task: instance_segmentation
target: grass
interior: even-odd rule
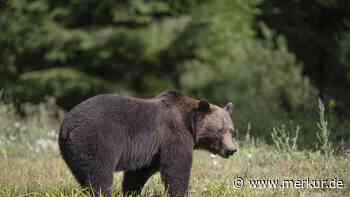
[[[320,151],[300,150],[297,146],[299,127],[294,131],[289,131],[283,126],[277,127],[272,131],[275,141],[274,145],[268,145],[247,136],[241,143],[241,148],[239,152],[228,160],[201,151],[195,152],[190,187],[190,193],[192,197],[211,196],[248,196],[268,197],[277,196],[350,196],[350,169],[350,155],[346,153],[342,154],[336,154],[329,150],[327,138],[330,131],[325,123],[324,115],[319,123]],[[86,196],[76,183],[74,179],[58,153],[56,132],[61,114],[52,111],[52,107],[47,104],[36,107],[29,106],[28,110],[31,115],[24,119],[15,114],[12,106],[0,104],[0,197],[28,196],[33,197],[65,197]],[[344,188],[332,189],[328,188],[305,189],[287,188],[254,188],[249,184],[249,180],[276,179],[280,181],[286,179],[293,180],[308,179],[335,179],[343,181]],[[164,196],[163,188],[159,174],[155,174],[148,182],[142,196]],[[116,173],[114,180],[114,190],[115,196],[120,196],[122,173]],[[245,179],[245,185],[240,189],[235,188],[234,184],[237,177]],[[293,133],[291,136],[285,132]]]
[[[336,193],[340,196],[350,196],[350,190],[348,186],[350,182],[350,172],[348,169],[350,162],[349,156],[331,156],[326,158],[320,154],[304,152],[294,152],[289,155],[282,154],[278,152],[271,146],[262,145],[258,147],[243,147],[237,155],[227,160],[212,156],[204,152],[196,152],[193,166],[190,193],[194,196],[298,196],[302,192],[323,192],[325,197],[330,193]],[[81,192],[67,168],[57,152],[36,154],[30,153],[26,156],[0,157],[0,167],[1,171],[0,184],[0,196],[46,196],[55,197],[68,196],[72,197]],[[342,189],[316,189],[312,190],[290,189],[256,189],[252,188],[247,185],[241,189],[234,189],[232,181],[238,177],[243,177],[246,181],[250,179],[304,179],[308,178],[317,179],[331,179],[335,178],[343,180],[345,187]],[[163,194],[163,188],[158,173],[148,181],[145,194]],[[114,181],[114,190],[117,195],[120,192],[121,182],[121,173],[116,173]]]

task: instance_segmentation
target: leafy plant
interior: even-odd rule
[[[44,102],[47,97],[53,97],[57,99],[57,104],[67,109],[72,107],[82,101],[82,100],[102,92],[106,92],[110,86],[109,83],[95,77],[92,77],[80,71],[69,68],[52,68],[41,71],[35,71],[26,73],[20,76],[19,83],[13,87],[13,97],[20,102],[28,102],[37,103]]]
[[[274,127],[272,132],[271,134],[272,140],[277,149],[283,152],[289,152],[296,151],[298,147],[298,139],[300,130],[300,126],[297,126],[295,130],[294,131],[294,135],[292,135],[292,132],[291,132],[286,129],[286,125],[282,124],[282,125],[278,127]]]
[[[328,122],[325,115],[325,106],[320,98],[318,102],[319,104],[319,121],[317,124],[318,129],[319,129],[317,133],[317,137],[319,144],[319,148],[321,152],[328,156],[332,155],[333,151],[334,152],[333,148],[332,143],[330,140],[331,131],[328,127]]]

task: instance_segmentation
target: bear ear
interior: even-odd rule
[[[227,103],[225,107],[223,108],[231,114],[232,114],[233,110],[233,106],[232,102],[228,102],[230,103]]]
[[[207,101],[203,100],[200,100],[198,104],[198,111],[203,112],[209,112],[210,110],[210,105]]]

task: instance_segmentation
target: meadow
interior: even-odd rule
[[[194,161],[190,186],[190,195],[194,197],[207,196],[257,196],[261,197],[284,196],[312,196],[323,197],[334,196],[338,197],[350,196],[350,170],[348,170],[350,163],[349,153],[345,151],[335,151],[333,146],[326,140],[329,135],[326,121],[321,116],[320,123],[315,123],[315,127],[319,132],[319,138],[324,144],[315,150],[303,150],[297,146],[297,136],[291,137],[283,126],[274,128],[271,132],[274,143],[269,145],[263,141],[247,135],[240,138],[240,151],[229,159],[223,159],[217,156],[201,151],[196,151]],[[63,116],[62,112],[49,103],[33,106],[27,105],[26,110],[27,116],[23,117],[19,116],[12,105],[0,103],[0,197],[28,196],[33,197],[63,197],[86,196],[77,184],[60,156],[57,145],[57,129]],[[158,173],[148,181],[143,192],[143,196],[166,196]],[[122,173],[116,173],[114,180],[114,196],[121,196],[121,187]],[[328,185],[318,186],[315,180],[326,180]],[[289,180],[290,185],[282,185],[283,180]],[[295,134],[300,130],[296,127]],[[240,181],[244,180],[244,185]]]

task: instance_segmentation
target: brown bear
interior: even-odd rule
[[[182,197],[186,195],[188,187],[192,163],[193,149],[204,149],[226,158],[234,154],[238,150],[232,136],[235,132],[230,115],[232,111],[232,103],[227,104],[224,108],[214,105],[202,100],[197,100],[175,91],[167,91],[154,98],[146,99],[119,96],[106,94],[93,97],[81,103],[67,113],[60,129],[59,138],[59,145],[62,156],[74,176],[82,187],[91,188],[91,193],[96,196],[101,194],[107,197],[111,196],[114,171],[124,171],[124,177],[122,185],[123,195],[139,195],[145,183],[155,172],[160,171],[161,178],[170,197]]]

